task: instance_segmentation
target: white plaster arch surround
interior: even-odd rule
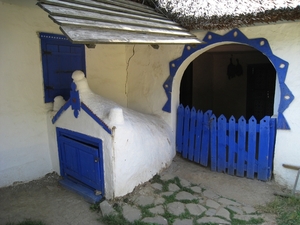
[[[229,44],[238,44],[247,45],[253,47],[268,57],[270,61],[273,65],[277,73],[275,91],[274,112],[277,112],[277,129],[291,129],[283,115],[285,110],[294,99],[293,95],[285,83],[285,80],[289,63],[273,54],[267,40],[263,38],[249,39],[238,29],[233,29],[223,36],[210,32],[208,32],[203,40],[207,44],[195,46],[186,45],[183,52],[182,56],[170,62],[169,66],[170,68],[170,76],[165,82],[163,86],[167,95],[168,99],[162,110],[169,112],[176,112],[179,105],[179,96],[181,80],[185,70],[190,63],[201,54],[217,46]],[[171,114],[172,126],[176,131],[176,124],[177,114],[175,113]],[[277,98],[279,99],[277,104]]]

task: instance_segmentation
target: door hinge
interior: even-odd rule
[[[43,50],[42,53],[42,54],[47,55],[51,55],[53,53],[50,51]]]
[[[95,163],[99,162],[99,157],[95,157],[94,160]]]

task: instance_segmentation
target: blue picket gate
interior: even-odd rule
[[[204,166],[210,166],[211,170],[226,173],[230,175],[235,175],[240,177],[255,178],[265,181],[271,178],[272,173],[274,149],[276,130],[276,119],[266,116],[257,123],[256,118],[252,116],[247,123],[245,117],[240,117],[237,122],[233,115],[228,119],[223,115],[217,118],[213,114],[211,110],[203,112],[194,108],[184,107],[180,105],[177,111],[177,122],[176,143],[177,151],[182,157],[200,164]]]

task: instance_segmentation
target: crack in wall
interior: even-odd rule
[[[125,94],[127,98],[126,100],[127,104],[127,108],[128,106],[128,89],[127,91],[128,85],[129,71],[128,72],[130,62],[133,57],[135,54],[135,47],[136,45],[133,46],[132,54],[129,58],[127,62],[126,73],[125,88]]]

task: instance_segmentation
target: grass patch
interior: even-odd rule
[[[43,222],[38,220],[25,219],[24,221],[16,223],[6,223],[6,225],[47,225]]]
[[[155,207],[155,205],[153,204],[145,206],[139,206],[140,210],[141,210],[142,218],[149,217],[154,217],[154,214],[149,211],[149,209]]]
[[[271,213],[277,215],[276,222],[277,220],[278,225],[299,225],[300,223],[300,198],[294,197],[295,196],[285,197],[277,196],[273,201],[269,203],[265,206],[260,206],[259,205],[258,210],[265,213]]]

